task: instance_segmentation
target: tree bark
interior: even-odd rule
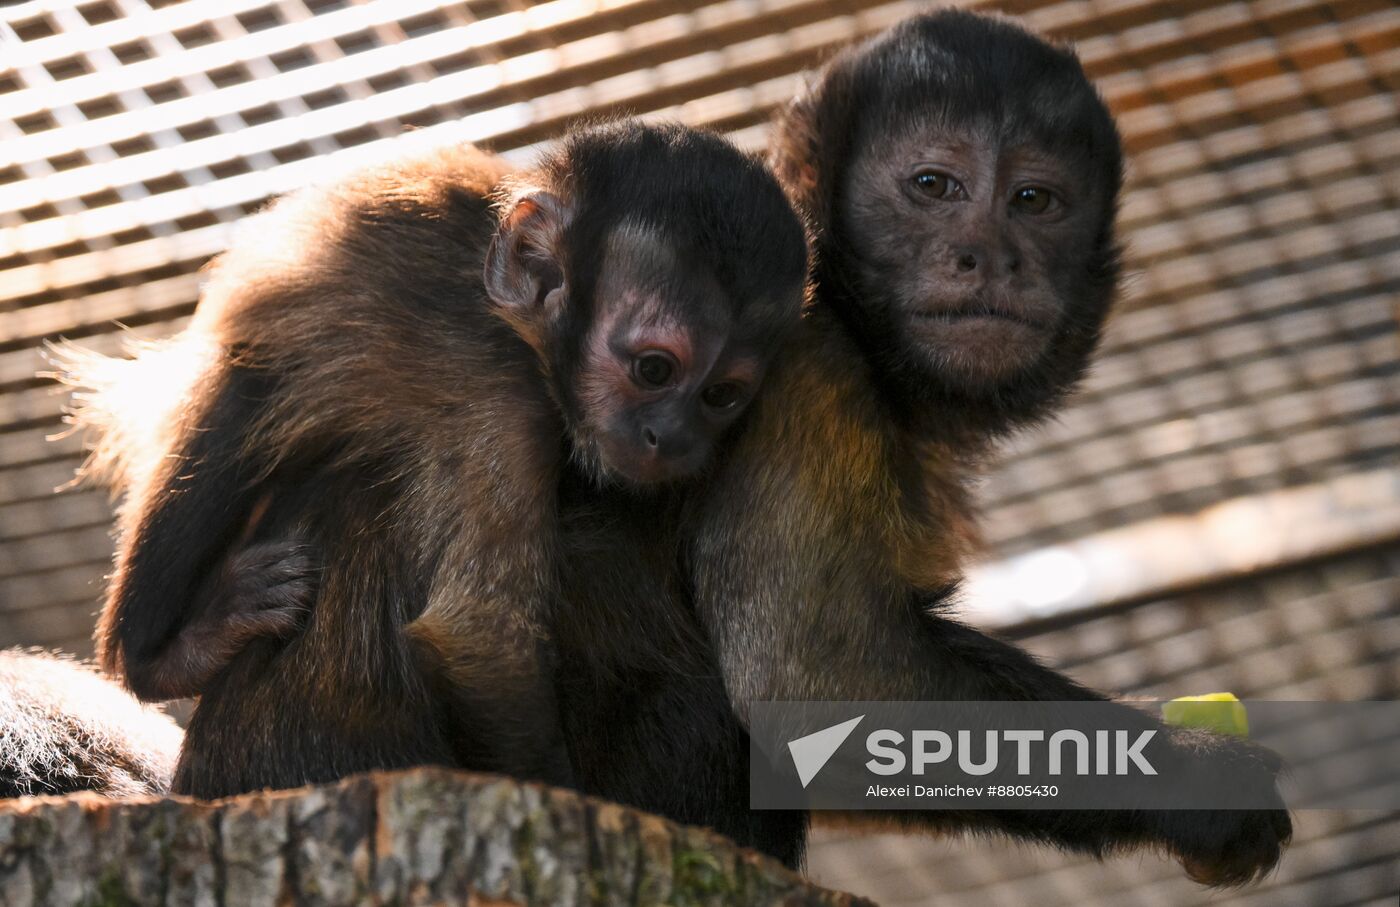
[[[815,887],[771,859],[742,849],[718,835],[570,792],[494,777],[431,769],[357,776],[332,785],[249,795],[208,804],[181,798],[115,801],[87,793],[64,798],[30,798],[0,803],[0,905],[82,905],[86,907],[256,907],[262,905],[462,905],[485,907],[561,905],[861,905],[867,901]]]

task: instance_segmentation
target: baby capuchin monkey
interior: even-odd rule
[[[160,464],[132,486],[120,517],[117,561],[98,629],[100,659],[145,700],[200,692],[172,790],[205,798],[328,780],[359,770],[439,763],[567,782],[569,771],[554,704],[548,629],[558,581],[557,488],[563,468],[619,495],[646,494],[696,476],[744,413],[781,342],[798,323],[806,268],[804,231],[781,190],[763,165],[714,136],[683,128],[622,123],[573,133],[525,173],[467,147],[385,164],[324,188],[295,193],[255,219],[217,265],[183,343],[202,350],[180,417],[162,450],[114,454]]]

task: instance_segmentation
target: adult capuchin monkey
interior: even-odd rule
[[[764,700],[1098,700],[1104,698],[1041,666],[1019,649],[965,627],[942,614],[973,542],[974,516],[967,489],[998,437],[1045,417],[1081,377],[1116,288],[1119,261],[1113,225],[1121,179],[1121,150],[1112,119],[1073,56],[1004,21],[960,12],[920,15],[835,58],[777,122],[771,160],[815,230],[811,311],[773,370],[743,433],[702,485],[638,500],[566,473],[560,486],[565,604],[555,612],[560,703],[576,779],[586,791],[719,831],[796,865],[808,833],[806,813],[748,810],[747,704]],[[1148,846],[1170,852],[1199,882],[1244,883],[1274,866],[1292,826],[1280,808],[1254,811],[985,811],[881,813],[909,829],[994,831],[1095,855]],[[1244,742],[1170,728],[1122,708],[1168,741],[1168,759],[1235,778],[1276,801],[1274,756]]]
[[[500,161],[465,147],[382,165],[326,188],[293,194],[259,217],[217,266],[184,343],[206,349],[179,422],[160,451],[116,451],[117,461],[159,464],[132,488],[121,518],[116,566],[99,626],[99,655],[143,699],[200,691],[172,789],[205,798],[334,779],[359,770],[440,763],[568,782],[547,643],[557,584],[557,490],[564,468],[622,498],[694,477],[747,408],[785,334],[800,321],[807,247],[795,212],[766,168],[718,137],[679,127],[623,123],[572,133],[531,172],[513,173]],[[312,545],[321,573],[311,576]]]

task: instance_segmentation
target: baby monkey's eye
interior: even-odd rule
[[[638,355],[633,361],[632,370],[633,376],[639,385],[648,388],[661,388],[670,384],[677,370],[675,360],[668,354],[657,351],[648,351]]]
[[[744,398],[744,387],[737,382],[727,381],[717,383],[706,387],[702,392],[702,399],[707,406],[717,410],[724,410],[731,409]]]
[[[912,181],[922,194],[932,198],[946,198],[955,196],[961,191],[961,187],[957,180],[948,174],[933,170],[922,170],[915,174]]]
[[[1031,214],[1041,214],[1048,210],[1055,201],[1053,194],[1043,187],[1027,186],[1017,190],[1012,200],[1012,206],[1021,211]]]

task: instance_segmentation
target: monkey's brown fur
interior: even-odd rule
[[[122,620],[150,620],[121,608],[148,557],[169,557],[149,527],[161,488],[180,488],[182,474],[200,480],[203,452],[183,448],[219,431],[225,392],[245,377],[273,383],[238,431],[241,487],[284,484],[315,483],[330,501],[299,524],[323,541],[324,579],[304,629],[281,651],[269,640],[253,644],[241,677],[216,683],[194,717],[176,788],[210,796],[279,780],[311,780],[316,760],[324,778],[362,767],[460,759],[421,666],[425,658],[437,661],[455,686],[482,689],[522,710],[518,720],[493,712],[503,734],[492,759],[512,751],[510,731],[549,714],[548,691],[538,686],[541,618],[550,584],[550,524],[561,423],[530,364],[533,356],[504,323],[479,313],[465,324],[453,304],[471,313],[470,300],[456,298],[477,284],[493,223],[489,199],[509,170],[497,159],[465,148],[447,150],[288,198],[249,224],[232,252],[217,262],[186,341],[210,353],[182,419],[177,450],[123,514],[122,550],[99,627],[99,653],[107,670],[121,672],[129,658],[120,635]],[[414,247],[419,254],[397,258],[383,255],[386,241]],[[279,500],[267,525],[296,511]],[[424,577],[418,588],[400,588],[392,577]]]
[[[450,310],[388,307],[381,286],[430,297],[473,285],[493,222],[482,211],[509,171],[501,160],[468,147],[441,151],[417,163],[368,173],[331,191],[297,194],[279,226],[287,234],[266,236],[261,242],[299,242],[306,253],[293,269],[261,248],[240,248],[217,265],[233,284],[229,298],[216,291],[201,304],[191,329],[207,332],[235,351],[234,361],[278,376],[279,387],[248,432],[245,453],[252,462],[287,463],[324,451],[319,468],[332,472],[369,465],[399,493],[360,532],[391,523],[414,573],[431,576],[420,614],[405,614],[407,635],[425,645],[457,684],[493,683],[508,697],[510,678],[531,674],[551,577],[551,528],[562,428],[554,403],[508,331],[482,324],[481,351],[464,355],[463,326]],[[351,638],[326,634],[315,618],[307,636],[326,646],[311,658],[322,663],[357,652],[370,657],[361,635],[374,621],[338,619]],[[335,698],[343,689],[329,672],[317,679],[322,697]],[[385,255],[387,241],[416,251],[410,256]],[[524,603],[526,609],[502,609],[498,601]],[[353,575],[352,570],[327,567],[329,574]],[[377,472],[379,463],[393,463],[386,476]],[[332,602],[356,599],[349,590]]]

